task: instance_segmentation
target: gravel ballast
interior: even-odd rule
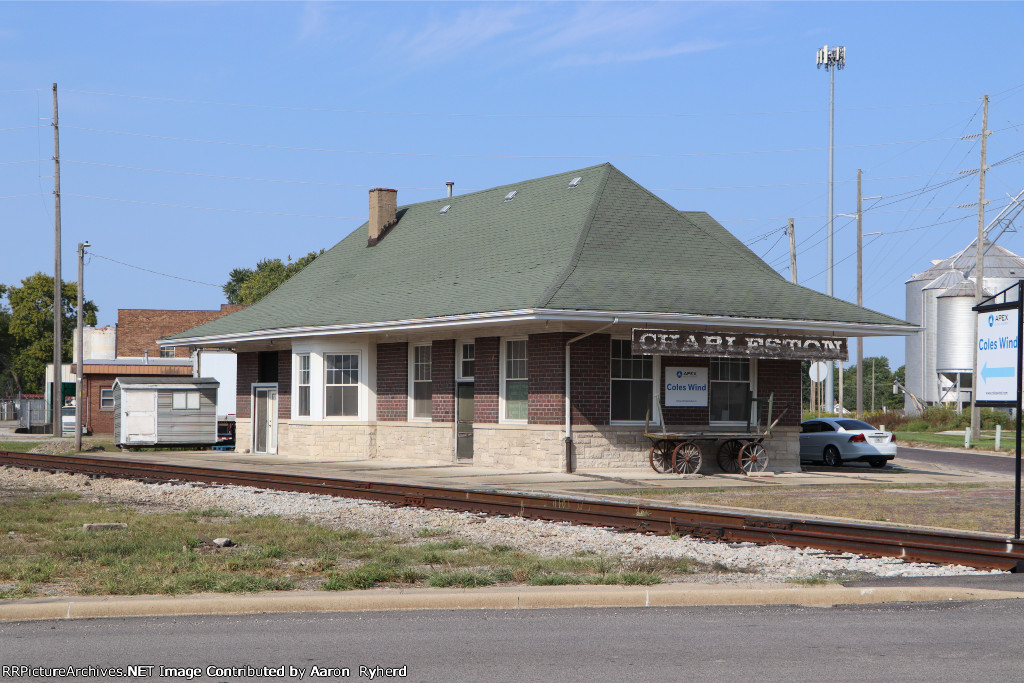
[[[945,576],[1002,573],[959,566],[905,562],[894,558],[871,558],[849,554],[838,555],[818,550],[703,541],[687,537],[677,538],[631,533],[620,533],[605,529],[508,517],[491,517],[480,514],[410,507],[395,507],[380,503],[310,494],[282,492],[245,487],[156,484],[72,474],[53,474],[0,466],[0,490],[71,491],[82,494],[86,499],[121,504],[148,510],[223,509],[242,516],[274,515],[286,518],[303,518],[333,527],[393,535],[402,538],[415,538],[417,529],[440,528],[469,542],[487,545],[503,544],[544,556],[603,555],[631,561],[657,557],[688,558],[709,565],[719,564],[736,571],[714,574],[711,581],[755,583],[834,577],[890,577]],[[708,575],[696,574],[689,578],[694,581],[710,580]]]

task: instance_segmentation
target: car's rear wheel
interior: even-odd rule
[[[884,468],[887,464],[887,459],[877,458],[876,459],[872,459],[868,462],[872,468]]]
[[[824,462],[826,466],[835,467],[840,467],[842,464],[842,458],[837,448],[833,446],[828,446],[825,450],[823,456]]]

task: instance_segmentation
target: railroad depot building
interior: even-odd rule
[[[762,430],[768,413],[750,398],[774,397],[776,417],[781,406],[790,406],[768,446],[773,471],[799,470],[800,365],[803,358],[845,358],[847,337],[905,335],[918,329],[908,323],[788,282],[704,212],[678,211],[608,164],[451,197],[398,207],[395,190],[370,190],[369,221],[255,305],[164,339],[164,346],[228,347],[238,352],[237,450],[331,459],[386,458],[432,464],[471,462],[488,466],[556,471],[579,468],[646,465],[651,442],[643,433],[648,416],[652,430],[744,430],[754,404]]]

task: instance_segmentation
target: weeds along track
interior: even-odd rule
[[[414,506],[527,518],[611,528],[617,531],[689,536],[714,541],[772,544],[881,557],[896,557],[909,561],[965,565],[979,568],[1024,571],[1024,541],[998,536],[776,516],[704,510],[670,506],[599,501],[582,497],[550,496],[363,481],[301,475],[193,467],[86,456],[59,456],[0,451],[0,465],[43,471],[77,473],[101,477],[118,477],[148,482],[193,483],[243,486],[378,501],[398,506]]]

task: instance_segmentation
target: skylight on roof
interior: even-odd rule
[[[505,196],[504,201],[510,201],[516,196],[517,192],[518,191],[514,190],[510,192]]]
[[[440,214],[445,214],[450,210],[451,206],[452,205],[448,204],[443,206],[440,210]]]
[[[570,182],[569,187],[569,189],[572,189],[578,186],[582,179],[581,177],[576,177]]]

